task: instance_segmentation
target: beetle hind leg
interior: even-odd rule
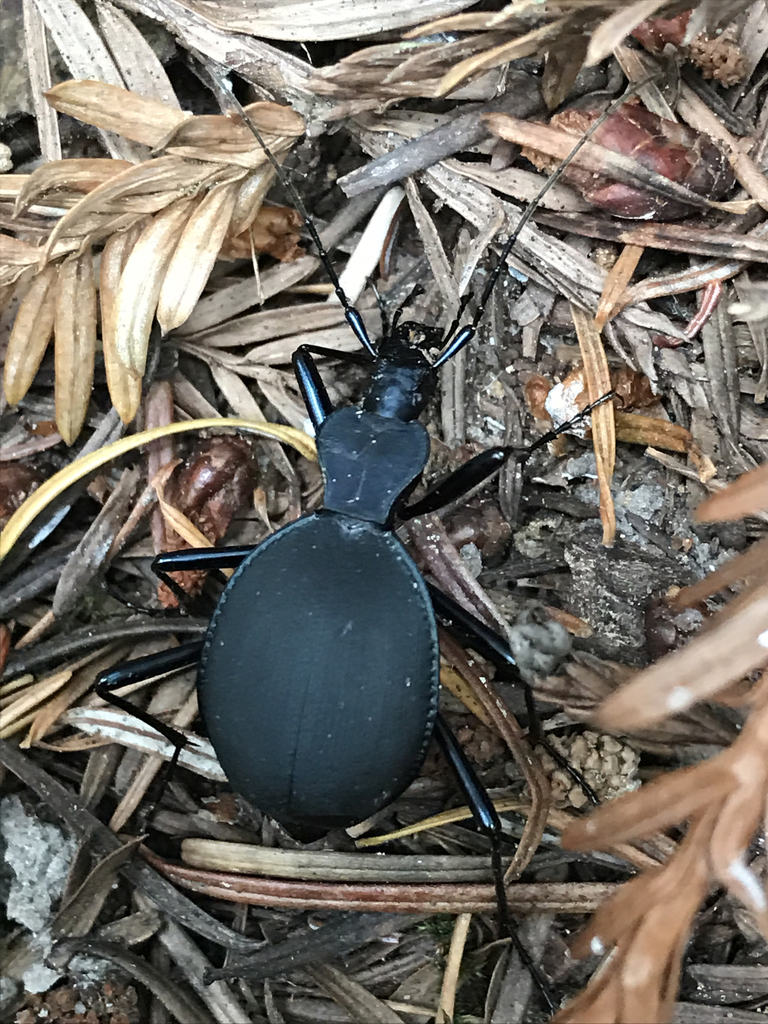
[[[599,806],[601,801],[586,780],[549,741],[541,728],[530,685],[522,678],[516,665],[515,658],[505,639],[432,584],[427,583],[435,612],[441,624],[460,641],[469,645],[482,656],[490,661],[500,670],[506,672],[512,671],[515,681],[520,682],[524,688],[529,719],[530,737],[533,743],[542,746],[558,765],[565,770],[584,793],[592,806]]]
[[[504,835],[499,817],[489,795],[478,778],[468,758],[442,716],[438,715],[435,727],[435,736],[455,774],[479,828],[489,839],[491,846],[491,864],[501,931],[511,942],[545,1002],[553,1015],[559,1008],[550,991],[547,980],[520,938],[510,912],[507,898],[501,852],[501,846]]]
[[[130,684],[146,681],[155,677],[196,665],[199,660],[203,645],[203,639],[188,642],[177,647],[123,663],[96,676],[93,691],[107,703],[130,715],[154,729],[174,746],[174,751],[157,781],[157,795],[151,802],[146,818],[150,818],[159,797],[172,774],[187,740],[181,732],[112,691]]]

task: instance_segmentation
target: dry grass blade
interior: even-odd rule
[[[674,652],[640,673],[633,681],[608,699],[599,711],[598,722],[609,731],[648,725],[688,708],[699,701],[710,699],[729,685],[765,663],[768,657],[764,639],[768,626],[768,588],[764,585],[752,593],[748,604],[740,610],[738,615],[727,617],[722,613],[714,619],[709,629],[695,638],[685,647]]]
[[[59,724],[72,726],[81,733],[102,743],[115,743],[151,757],[157,756],[168,762],[174,754],[176,749],[169,741],[153,728],[144,724],[130,714],[104,707],[81,706],[69,710],[62,715]],[[207,779],[217,782],[225,782],[226,778],[209,741],[188,732],[186,745],[180,753],[178,763],[186,769]],[[78,749],[66,739],[57,745],[47,744],[49,749]]]
[[[129,653],[129,648],[125,647],[116,648],[112,646],[97,652],[87,659],[87,664],[72,672],[71,678],[52,699],[46,699],[44,706],[38,712],[30,727],[27,735],[20,745],[22,749],[28,748],[42,741],[62,714],[63,714],[92,688],[96,676],[101,672],[111,668]]]
[[[161,754],[145,756],[129,787],[122,796],[109,821],[109,827],[116,833],[120,832],[134,813],[145,796],[150,786],[165,763],[165,759]],[[177,691],[181,689],[186,696],[178,710],[170,718],[170,725],[175,728],[186,729],[198,714],[197,696],[193,679],[187,678],[186,683],[182,678],[167,683],[169,689]],[[148,713],[158,715],[168,710],[162,687],[154,696],[148,707]]]
[[[316,42],[378,34],[411,26],[427,18],[437,18],[471,6],[472,0],[424,0],[417,9],[407,0],[389,0],[384,6],[377,0],[261,0],[256,11],[245,13],[237,2],[222,3],[212,10],[206,4],[190,3],[193,10],[199,8],[203,16],[233,32],[243,32],[266,38],[301,42],[312,41]]]
[[[25,396],[39,367],[53,332],[56,309],[56,297],[59,268],[49,264],[32,281],[22,301],[8,342],[4,371],[4,389],[8,404],[15,405]]]
[[[600,332],[607,322],[622,308],[621,299],[630,281],[644,250],[642,246],[625,245],[618,259],[608,274],[595,316],[595,328]]]
[[[55,342],[56,385],[55,390],[56,416],[59,432],[66,443],[72,445],[76,439],[84,422],[91,395],[97,334],[97,301],[92,256],[88,252],[82,256],[66,260],[59,269],[56,293]]]
[[[146,38],[123,11],[108,3],[97,0],[96,9],[100,29],[117,63],[126,86],[133,92],[147,98],[153,98],[172,108],[182,110],[172,85],[159,58]]]
[[[603,527],[603,544],[609,546],[613,544],[616,528],[615,512],[610,486],[615,466],[616,435],[613,406],[611,402],[605,402],[591,413],[592,432],[600,494],[600,514]],[[611,391],[610,373],[604,348],[598,331],[591,316],[572,303],[571,310],[583,360],[589,403],[593,402]]]
[[[460,970],[471,921],[471,914],[464,913],[457,916],[452,934],[449,951],[444,974],[439,1004],[435,1018],[435,1024],[447,1024],[454,1020],[455,1002]]]
[[[692,918],[708,891],[707,862],[700,856],[700,841],[713,822],[707,817],[693,828],[665,867],[652,870],[625,884],[597,912],[574,946],[574,954],[580,957],[614,948],[583,992],[554,1017],[552,1024],[636,1024],[640,1020],[652,1024],[666,1024],[670,1020],[678,985],[682,959]]]
[[[44,100],[44,92],[52,86],[48,41],[44,21],[34,0],[23,0],[23,9],[25,44],[32,97],[41,147],[41,151],[44,161],[52,161],[61,159],[61,140],[58,128],[58,121],[54,113]]]
[[[97,78],[101,81],[121,86],[122,78],[109,52],[85,13],[73,0],[51,0],[40,6],[41,14],[71,75],[82,79]]]
[[[561,1020],[563,1024],[595,1019],[584,1015],[611,998],[617,1000],[610,1021],[633,1022],[640,994],[628,995],[628,988],[643,980],[646,999],[658,999],[652,1020],[668,1021],[688,930],[695,910],[713,882],[724,886],[748,907],[763,935],[768,934],[768,904],[761,879],[747,861],[753,836],[762,823],[768,779],[768,681],[764,674],[750,696],[753,710],[743,730],[730,748],[708,762],[666,774],[641,790],[598,810],[589,818],[572,824],[563,835],[563,845],[571,849],[608,848],[615,842],[637,840],[660,828],[670,828],[686,820],[693,822],[685,838],[667,864],[626,884],[598,913],[578,941],[577,955],[615,945],[614,955],[605,965]],[[636,974],[644,956],[647,961],[646,971]],[[659,955],[660,938],[665,955]]]
[[[352,1020],[365,1020],[367,1024],[404,1024],[404,1019],[392,1008],[369,992],[364,986],[350,978],[337,968],[327,964],[317,964],[303,968],[325,993],[347,1012]]]

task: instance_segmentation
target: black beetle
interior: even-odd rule
[[[372,363],[371,385],[361,407],[333,408],[312,354],[340,355],[304,345],[294,353],[293,364],[315,433],[326,490],[322,509],[287,526],[256,547],[188,550],[158,555],[152,568],[173,587],[171,572],[192,568],[237,569],[221,596],[204,640],[125,664],[99,677],[97,691],[110,701],[155,725],[179,747],[184,737],[110,692],[125,683],[199,662],[198,683],[201,714],[223,768],[234,789],[302,839],[362,821],[396,798],[416,778],[434,732],[457,774],[478,823],[492,837],[496,886],[503,918],[507,911],[499,858],[501,827],[495,811],[456,740],[438,714],[439,656],[436,617],[498,663],[515,666],[505,641],[425,581],[393,532],[394,521],[430,512],[462,496],[494,473],[513,453],[523,459],[572,424],[555,429],[522,452],[506,445],[482,452],[410,506],[405,503],[430,457],[428,433],[417,419],[433,390],[437,369],[473,338],[486,303],[523,222],[517,225],[487,283],[472,322],[457,332],[458,318],[444,339],[439,330],[401,319],[402,307],[389,322],[377,347],[371,342],[359,313],[351,306],[299,196],[277,168],[304,218],[351,326]]]

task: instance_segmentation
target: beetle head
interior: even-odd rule
[[[409,421],[417,418],[434,390],[435,372],[427,352],[440,347],[442,332],[437,328],[431,327],[412,321],[394,324],[392,330],[382,338],[377,350],[377,358],[369,390],[363,405],[364,411],[373,412],[386,417]]]

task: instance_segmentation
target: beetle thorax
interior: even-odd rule
[[[417,421],[406,422],[351,407],[335,410],[321,425],[317,434],[318,456],[325,480],[324,509],[387,526],[391,520],[394,507],[400,498],[409,491],[425,467],[429,454],[429,439],[426,429]]]

